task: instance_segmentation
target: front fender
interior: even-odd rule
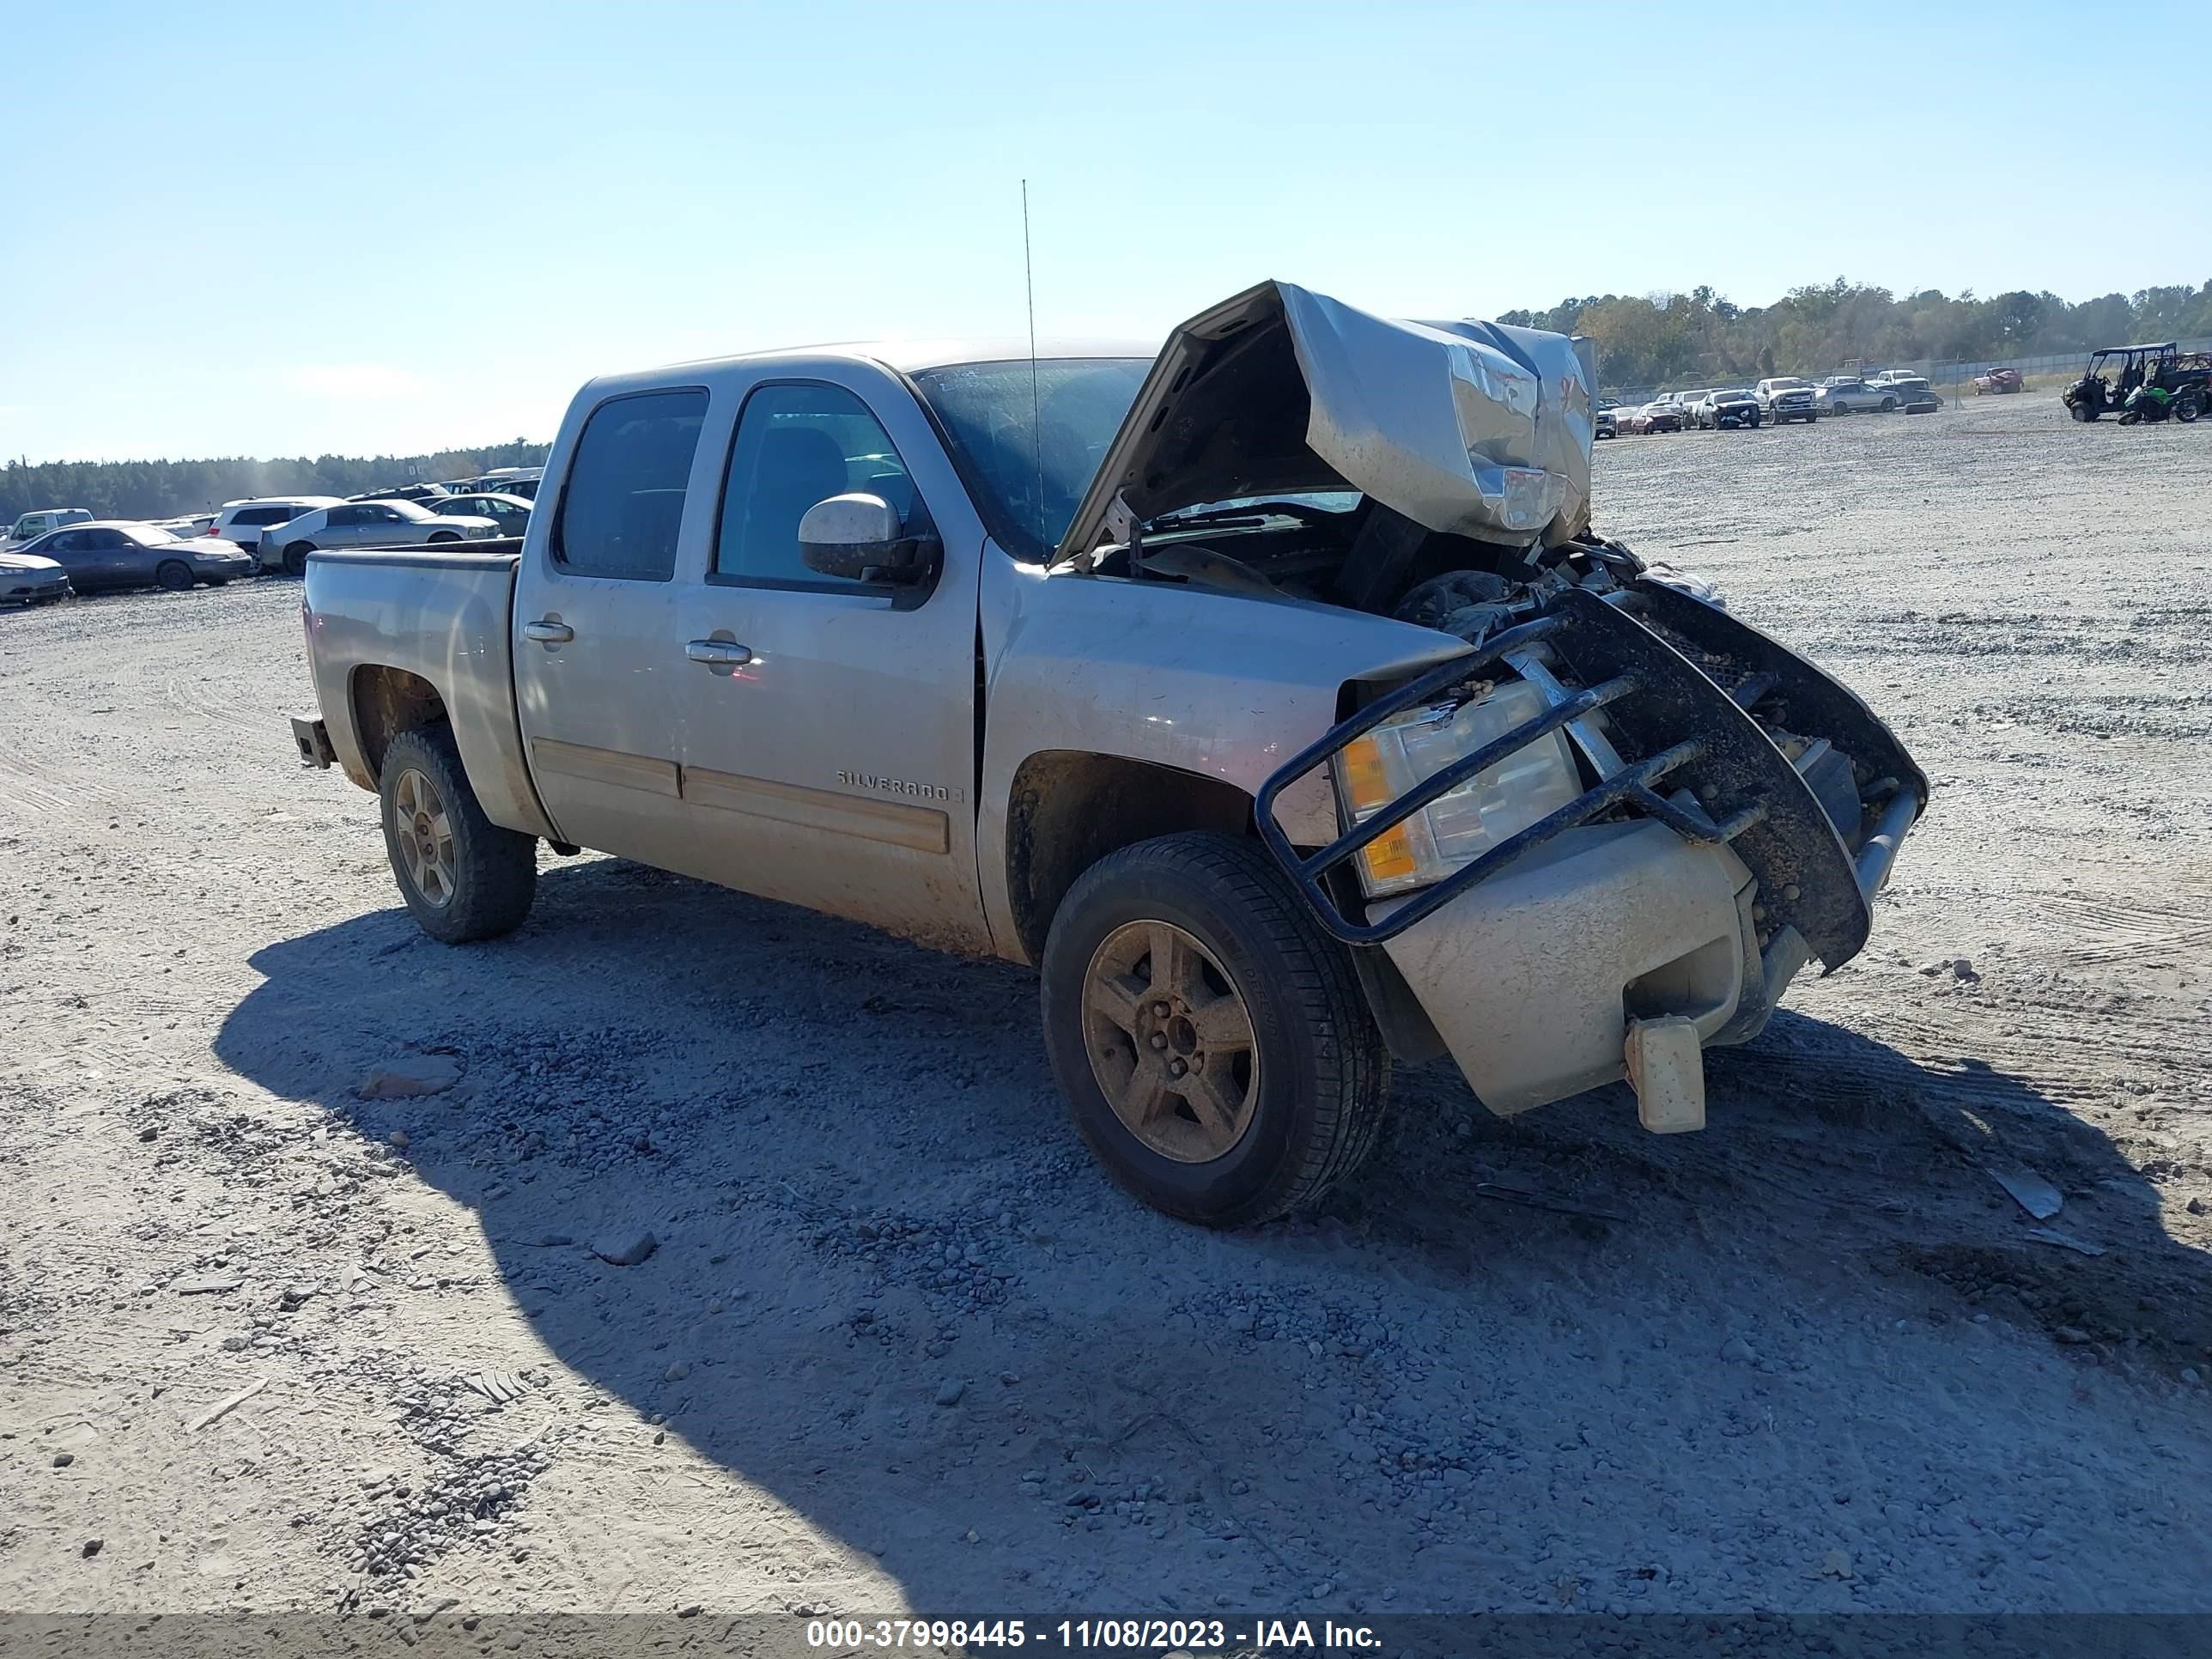
[[[986,716],[976,849],[985,904],[995,939],[1017,937],[1007,877],[1007,800],[1024,762],[1045,750],[1071,750],[1140,761],[1229,783],[1250,798],[1282,762],[1335,724],[1346,682],[1397,678],[1465,652],[1462,641],[1427,629],[1339,608],[1190,586],[1088,575],[1018,564],[994,552],[987,561],[981,616]],[[1324,778],[1280,801],[1277,818],[1293,843],[1318,846],[1337,835],[1335,809]]]

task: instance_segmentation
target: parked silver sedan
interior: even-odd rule
[[[1832,415],[1867,412],[1893,412],[1902,401],[1897,392],[1887,386],[1873,386],[1856,378],[1838,376],[1827,379],[1814,388],[1814,401],[1818,413]]]
[[[503,533],[499,524],[490,517],[441,514],[404,500],[380,500],[338,504],[318,508],[262,532],[258,557],[263,568],[281,568],[290,574],[303,575],[308,553],[319,550],[416,545],[492,538]]]
[[[500,526],[502,537],[520,538],[526,534],[533,504],[531,501],[504,492],[461,493],[437,503],[439,512],[445,516],[488,517]]]
[[[251,557],[223,541],[211,537],[180,538],[150,523],[117,520],[75,525],[49,532],[20,550],[22,554],[53,560],[66,572],[71,586],[81,593],[100,589],[155,586],[173,591],[187,591],[198,582],[216,586],[253,574]]]
[[[58,562],[50,558],[15,552],[0,552],[0,604],[29,605],[52,602],[68,596],[71,590],[69,576]]]

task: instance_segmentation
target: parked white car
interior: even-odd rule
[[[258,547],[258,561],[262,569],[280,568],[293,575],[304,575],[307,554],[322,549],[353,549],[442,544],[493,538],[504,533],[497,522],[488,517],[439,514],[406,501],[380,500],[323,506],[264,532]]]
[[[283,497],[240,499],[225,503],[212,526],[205,532],[233,542],[250,552],[258,552],[263,532],[318,508],[341,504],[342,498],[323,495],[297,495]]]

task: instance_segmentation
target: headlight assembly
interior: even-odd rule
[[[1434,884],[1493,847],[1577,799],[1583,787],[1565,736],[1556,731],[1536,739],[1401,821],[1360,851],[1353,859],[1365,895],[1376,897]],[[1516,679],[1467,702],[1409,711],[1346,745],[1330,763],[1342,814],[1356,826],[1443,768],[1546,713],[1548,704],[1535,686]]]

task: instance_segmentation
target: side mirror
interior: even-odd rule
[[[933,573],[939,544],[934,533],[908,534],[895,508],[881,496],[868,493],[850,493],[830,497],[809,508],[800,521],[798,538],[803,563],[818,574],[848,580],[905,584],[923,580]]]

